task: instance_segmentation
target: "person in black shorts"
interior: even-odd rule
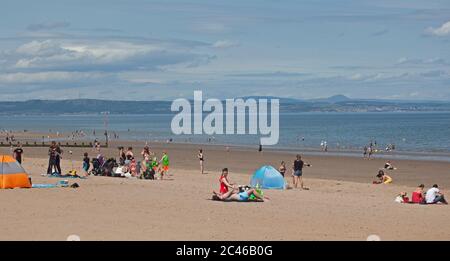
[[[16,161],[20,164],[22,163],[22,159],[23,151],[22,146],[20,142],[19,143],[18,141],[17,146],[13,152],[13,156]]]
[[[199,149],[199,152],[197,157],[198,157],[200,165],[201,174],[204,174],[204,157],[202,149]]]
[[[303,171],[303,167],[306,166],[311,166],[310,164],[302,162],[301,155],[297,154],[296,159],[293,164],[293,180],[294,188],[297,188],[300,182],[300,188],[303,189],[308,190],[304,186],[302,178]]]

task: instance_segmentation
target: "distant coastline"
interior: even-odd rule
[[[111,114],[171,114],[171,101],[128,101],[108,100],[86,99],[74,99],[70,100],[39,100],[17,101],[0,101],[0,115],[75,115],[79,114],[83,115],[96,114],[107,111]],[[272,99],[280,99],[280,113],[319,112],[450,112],[450,101],[417,101],[353,99],[340,95],[327,98],[321,99],[302,100],[278,97],[255,96],[241,97],[243,99],[249,98]]]

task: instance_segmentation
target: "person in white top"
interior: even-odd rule
[[[440,191],[437,184],[434,184],[432,188],[431,188],[427,191],[425,197],[427,205],[428,204],[435,204],[439,202],[440,202],[444,204],[448,204],[444,197],[444,196]]]

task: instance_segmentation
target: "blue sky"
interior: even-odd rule
[[[89,1],[16,1],[2,1],[0,12],[0,100],[91,98],[137,100],[173,99],[179,97],[193,98],[193,90],[203,90],[205,97],[225,98],[250,95],[269,95],[307,99],[342,94],[355,98],[371,98],[421,100],[450,100],[450,1],[396,1],[392,0],[380,1],[353,0],[265,1],[193,1],[132,1],[105,0]]]

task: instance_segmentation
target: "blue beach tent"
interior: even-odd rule
[[[274,167],[270,166],[264,166],[257,170],[256,170],[252,177],[250,181],[250,185],[255,188],[258,184],[260,188],[267,189],[285,189],[285,181],[283,177]]]

